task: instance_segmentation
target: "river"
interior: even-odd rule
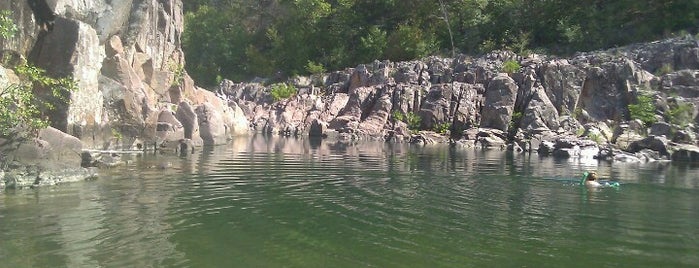
[[[698,267],[699,260],[699,168],[672,163],[628,164],[599,163],[589,159],[564,160],[496,151],[484,151],[439,145],[423,146],[366,142],[355,144],[259,136],[239,138],[228,145],[201,150],[188,158],[157,155],[125,156],[127,165],[101,171],[97,180],[34,189],[8,190],[0,194],[0,267]],[[595,170],[603,177],[610,177],[621,182],[621,187],[590,190],[575,184],[584,170]]]

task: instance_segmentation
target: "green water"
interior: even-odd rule
[[[491,151],[486,152],[437,146],[426,147],[365,142],[355,145],[332,143],[311,144],[302,140],[257,137],[237,140],[230,145],[200,152],[189,158],[154,156],[132,157],[126,166],[103,171],[99,180],[57,186],[0,193],[0,267],[698,267],[699,260],[699,169],[675,164],[613,165],[587,160],[559,160]],[[590,169],[623,182],[620,189],[587,190],[572,183],[582,171]],[[169,168],[158,169],[166,162]]]

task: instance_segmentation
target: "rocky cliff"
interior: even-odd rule
[[[7,84],[17,80],[11,68],[23,62],[28,62],[46,70],[49,75],[57,77],[72,76],[78,83],[78,90],[70,92],[70,103],[51,115],[52,127],[78,139],[81,145],[71,157],[80,159],[80,151],[87,149],[177,148],[181,144],[197,145],[226,143],[234,134],[247,133],[248,123],[241,110],[229,106],[227,102],[209,91],[197,87],[184,70],[184,58],[180,43],[183,26],[182,0],[128,0],[118,1],[104,0],[86,1],[64,0],[5,0],[0,3],[0,10],[12,10],[11,15],[19,31],[12,39],[0,39],[3,62],[0,68],[0,84]],[[10,149],[19,146],[4,144],[4,163],[21,166],[25,163]],[[39,167],[45,170],[51,167]]]
[[[469,147],[506,148],[572,157],[591,152],[595,157],[631,161],[670,159],[697,161],[696,139],[699,101],[699,42],[694,36],[678,38],[603,51],[580,53],[570,58],[561,58],[538,55],[519,55],[504,51],[496,51],[480,57],[431,58],[407,62],[376,62],[341,71],[308,77],[296,77],[286,82],[298,88],[298,95],[275,103],[270,95],[275,87],[256,83],[235,83],[225,80],[218,91],[240,105],[254,128],[258,131],[287,135],[334,135],[348,139],[369,138],[418,142],[434,142],[452,140]],[[650,96],[655,110],[655,123],[641,122],[629,109],[638,104],[640,96]],[[516,68],[505,73],[508,64]],[[409,121],[405,117],[418,117]]]

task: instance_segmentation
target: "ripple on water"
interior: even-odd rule
[[[147,267],[151,266],[188,267],[328,267],[376,266],[380,267],[541,266],[696,266],[699,262],[695,253],[699,250],[697,230],[699,195],[685,178],[674,182],[671,174],[699,174],[691,169],[678,171],[669,166],[662,182],[649,174],[657,170],[629,167],[598,167],[600,173],[613,175],[625,183],[620,190],[591,191],[566,182],[590,167],[567,161],[557,161],[505,154],[444,148],[375,144],[368,146],[336,145],[300,150],[286,142],[260,149],[250,145],[242,149],[221,147],[185,159],[151,156],[135,159],[126,166],[107,171],[100,180],[81,185],[5,195],[0,201],[0,231],[3,235],[0,256],[14,267],[51,267],[41,262],[26,263],[19,260],[39,256],[62,266],[81,267]],[[169,169],[147,168],[163,161],[170,163]]]

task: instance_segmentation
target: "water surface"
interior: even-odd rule
[[[612,165],[588,160],[560,160],[492,151],[452,148],[448,146],[416,146],[366,142],[354,144],[271,138],[256,136],[252,138],[239,138],[230,145],[203,150],[188,158],[153,155],[130,157],[126,166],[102,171],[99,180],[0,193],[0,267],[525,267],[698,267],[699,260],[699,169],[670,163]],[[591,169],[622,182],[620,189],[587,190],[574,184],[581,172]]]

